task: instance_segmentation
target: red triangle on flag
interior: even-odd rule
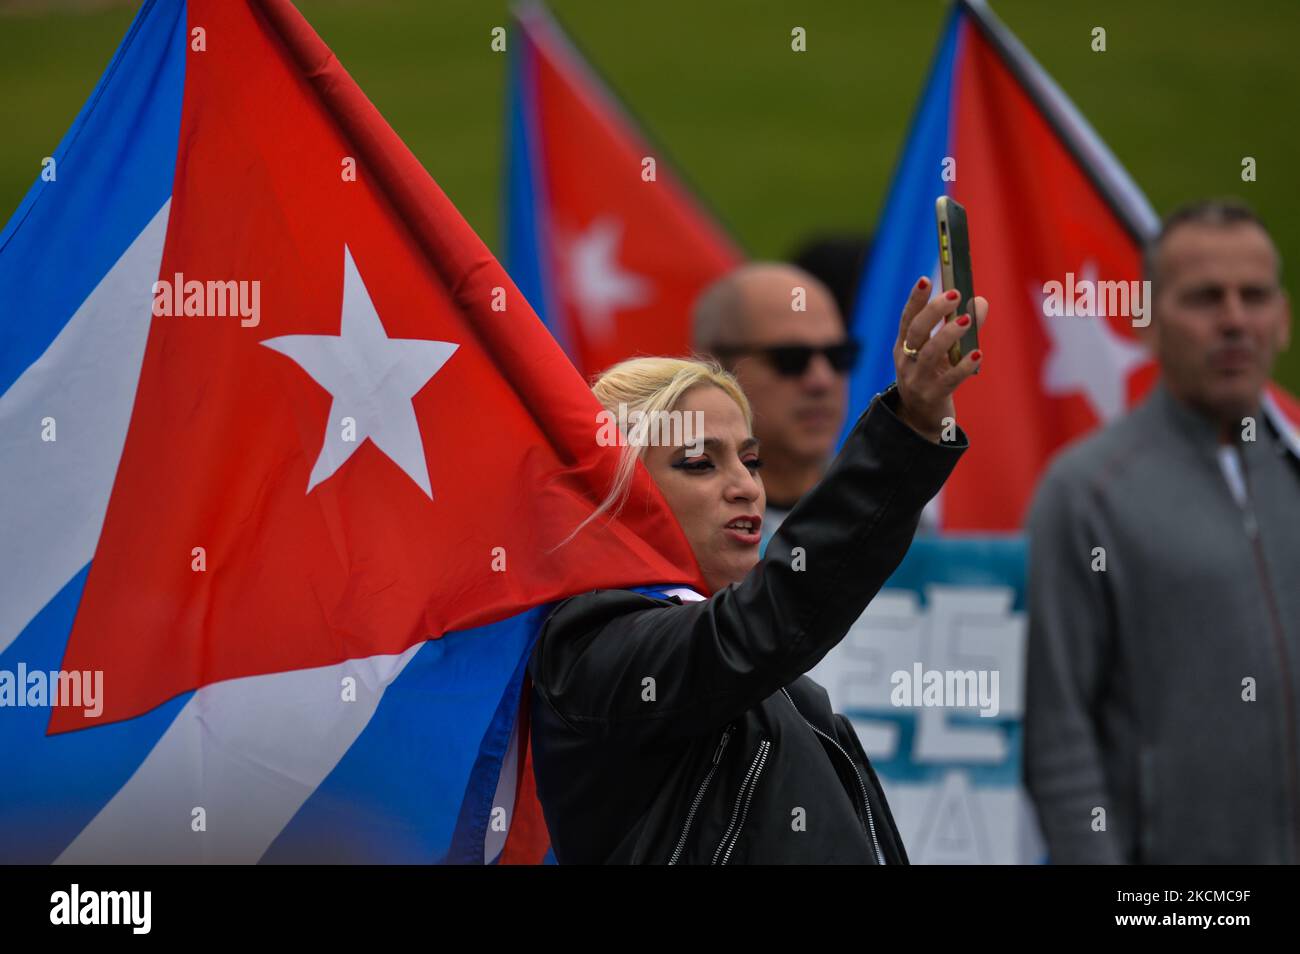
[[[591,589],[673,581],[702,585],[690,547],[643,468],[621,518],[595,522],[560,550],[552,552],[604,496],[613,479],[619,451],[598,445],[597,401],[494,258],[288,0],[250,4],[189,0],[188,19],[206,30],[206,51],[189,53],[177,169],[161,275],[190,281],[259,282],[260,318],[254,327],[228,317],[154,317],[121,463],[63,667],[105,672],[102,723],[133,717],[178,694],[219,680],[327,665],[351,658],[400,652],[418,642],[503,618],[551,600]],[[52,732],[86,726],[80,709],[54,710]],[[443,343],[437,368],[426,360],[435,343]]]

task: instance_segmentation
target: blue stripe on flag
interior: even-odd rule
[[[446,859],[448,863],[483,864],[486,838],[503,765],[507,755],[510,738],[519,714],[522,687],[534,641],[554,604],[547,604],[506,622],[511,623],[518,621],[519,632],[514,635],[526,639],[526,644],[519,654],[518,663],[501,697],[489,728],[484,734],[457,821],[455,838]],[[514,811],[514,805],[502,806],[508,813]],[[519,748],[520,757],[525,749],[522,743]]]
[[[959,33],[967,18],[956,4],[945,29],[884,208],[858,293],[851,323],[854,335],[864,343],[864,356],[850,378],[849,412],[840,439],[841,444],[873,397],[894,381],[893,346],[908,288],[922,275],[929,275],[938,256],[933,203],[942,192],[942,159],[949,154],[954,70]]]
[[[511,278],[561,347],[571,354],[562,317],[553,306],[543,259],[542,238],[546,215],[544,204],[545,189],[541,179],[541,141],[538,115],[535,52],[532,42],[522,30],[516,30],[510,54],[509,108],[510,144],[507,162],[507,211],[505,227],[506,245],[504,262]]]
[[[424,863],[452,860],[448,854],[466,854],[465,862],[483,864],[483,839],[480,831],[476,849],[452,846],[460,841],[457,822],[470,793],[476,805],[489,812],[512,722],[504,726],[504,738],[495,746],[495,774],[481,761],[485,737],[498,738],[503,687],[513,686],[516,708],[519,694],[516,682],[541,619],[538,609],[486,626],[454,633],[426,642],[387,690],[362,734],[263,855],[262,863],[313,862]]]
[[[0,711],[0,829],[0,864],[51,864],[126,783],[166,731],[193,693],[186,693],[137,718],[47,737],[46,730],[53,710],[48,707],[7,707]],[[29,672],[59,670],[89,570],[88,564],[50,601],[0,657],[0,671],[16,674],[20,661]]]
[[[186,4],[180,0],[149,0],[142,7],[100,81],[54,154],[56,179],[47,183],[38,178],[0,236],[0,298],[7,320],[0,322],[0,395],[44,352],[73,314],[171,195],[175,171],[184,80],[186,41]]]

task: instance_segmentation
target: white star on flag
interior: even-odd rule
[[[389,338],[350,253],[345,244],[344,281],[340,335],[291,335],[265,340],[260,343],[289,357],[330,393],[333,399],[326,426],[324,441],[308,482],[307,493],[334,474],[367,438],[433,499],[421,433],[411,400],[460,346],[446,341]],[[355,420],[355,434],[346,434],[342,422],[346,417]]]
[[[1131,371],[1146,362],[1150,356],[1141,346],[1118,335],[1105,317],[1066,316],[1054,317],[1046,315],[1044,290],[1041,284],[1030,289],[1031,298],[1051,342],[1051,350],[1044,363],[1041,384],[1044,392],[1053,395],[1083,393],[1101,422],[1106,422],[1123,413],[1127,403],[1127,380]],[[1083,266],[1082,279],[1091,283],[1097,280],[1097,263],[1090,261]]]
[[[608,216],[593,221],[584,233],[572,240],[567,251],[569,285],[584,326],[594,339],[607,341],[613,333],[613,313],[620,309],[646,304],[650,296],[650,284],[641,277],[621,269],[617,261],[622,225]]]

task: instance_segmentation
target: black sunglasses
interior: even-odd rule
[[[823,354],[835,372],[843,374],[851,371],[856,365],[861,353],[861,343],[853,338],[838,343],[820,347],[798,344],[755,347],[741,346],[719,346],[709,349],[717,356],[724,359],[750,354],[763,355],[780,376],[799,377],[805,373],[814,355]]]

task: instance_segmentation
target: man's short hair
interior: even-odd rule
[[[805,287],[815,287],[824,292],[828,300],[834,301],[834,295],[817,276],[794,264],[780,261],[751,261],[738,266],[717,279],[699,294],[692,309],[692,347],[698,352],[706,354],[713,348],[733,341],[746,321],[745,313],[747,305],[744,290],[745,284],[756,276],[773,271],[783,272]]]
[[[712,282],[696,299],[692,312],[692,347],[699,352],[705,352],[721,344],[727,333],[723,331],[734,323],[741,307],[735,269]]]
[[[1159,250],[1170,234],[1178,228],[1187,225],[1202,225],[1222,228],[1252,223],[1268,234],[1268,228],[1260,217],[1246,203],[1234,198],[1214,198],[1197,200],[1178,206],[1163,219],[1158,234],[1144,247],[1144,276],[1152,282],[1153,293],[1157,283],[1157,267]],[[1278,252],[1278,270],[1281,271],[1281,258]]]

